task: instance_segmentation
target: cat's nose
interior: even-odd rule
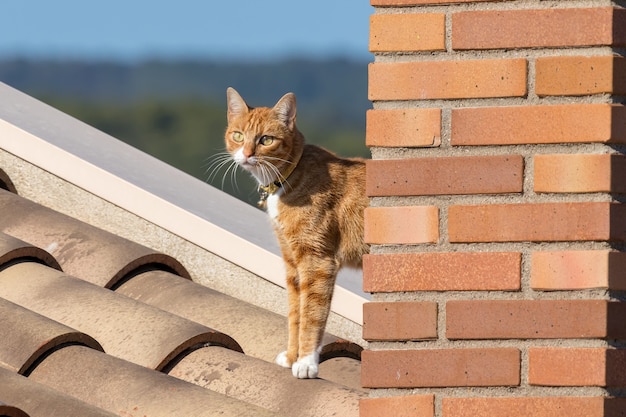
[[[233,156],[233,159],[239,164],[253,164],[252,160],[255,159],[253,155],[252,156],[250,152],[246,152],[245,148],[241,148],[235,152]]]
[[[245,158],[248,158],[254,154],[254,146],[250,146],[252,145],[248,143],[244,143],[240,149],[242,153]]]

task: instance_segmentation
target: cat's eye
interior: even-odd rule
[[[244,138],[243,134],[240,132],[233,132],[232,134],[232,138],[234,142],[240,143],[243,142]]]
[[[266,136],[262,136],[259,140],[259,143],[264,146],[268,146],[272,144],[273,143],[275,139],[274,137],[265,135]]]

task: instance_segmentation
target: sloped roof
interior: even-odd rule
[[[18,194],[14,182],[0,167],[0,325],[4,330],[0,342],[0,411],[15,416],[95,416],[118,415],[130,416],[277,415],[292,416],[358,415],[358,400],[366,394],[360,387],[360,345],[328,334],[324,338],[319,380],[296,380],[289,371],[274,364],[273,359],[286,343],[286,317],[193,281],[189,272],[176,258],[56,211]]]

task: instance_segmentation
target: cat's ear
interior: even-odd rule
[[[292,93],[287,93],[281,98],[273,108],[274,112],[278,115],[282,122],[291,130],[295,127],[296,113],[296,96]]]
[[[248,105],[234,88],[228,86],[227,93],[227,104],[228,108],[227,115],[229,122],[234,119],[244,115],[248,113],[249,109]]]

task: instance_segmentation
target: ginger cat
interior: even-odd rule
[[[370,249],[363,239],[363,214],[368,202],[365,192],[365,162],[361,159],[344,159],[316,146],[305,144],[304,137],[296,127],[296,99],[293,93],[285,94],[273,108],[251,108],[233,88],[227,88],[228,124],[225,136],[226,147],[235,162],[258,181],[262,204],[268,212],[279,242],[285,264],[289,308],[288,319],[289,333],[287,350],[277,355],[276,362],[281,366],[290,368],[296,378],[317,378],[322,337],[329,313],[337,273],[342,266],[361,267],[362,255]]]

